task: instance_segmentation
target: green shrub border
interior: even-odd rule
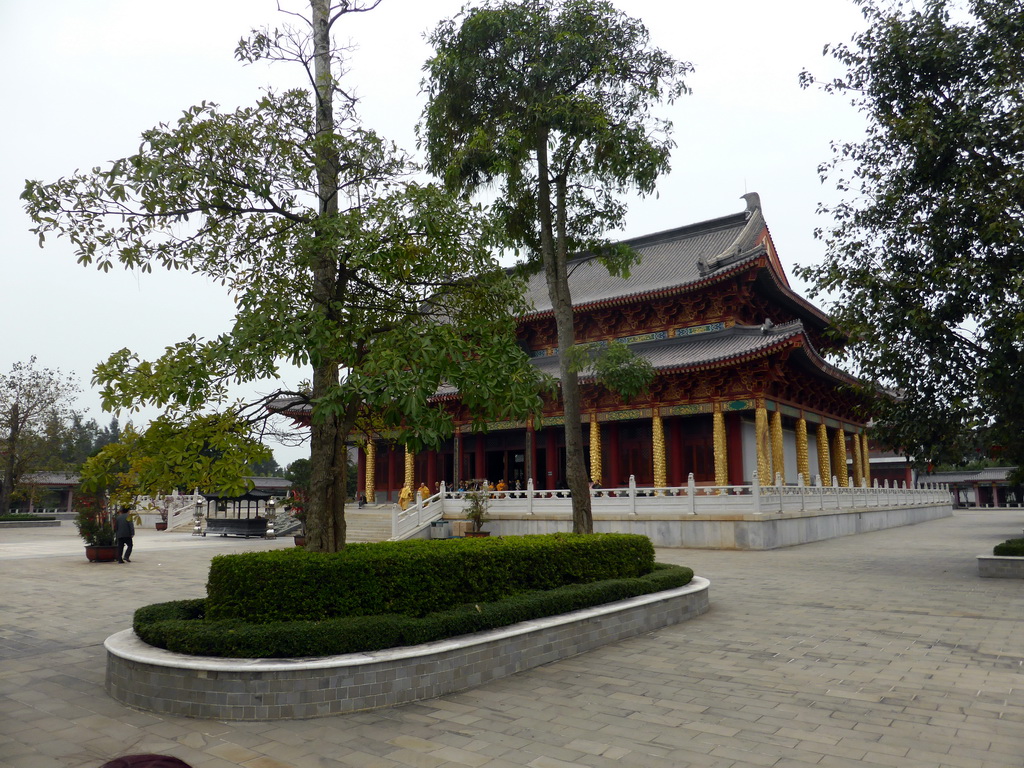
[[[1024,538],[1010,539],[994,547],[993,552],[993,556],[1013,556],[1024,557]]]
[[[46,522],[58,520],[55,516],[39,515],[24,513],[25,514],[16,513],[10,514],[0,515],[0,522]]]
[[[350,544],[341,552],[331,554],[292,549],[216,556],[211,562],[207,584],[207,614],[210,619],[269,623],[277,621],[322,621],[346,616],[400,614],[422,617],[468,604],[499,601],[521,592],[556,589],[565,585],[641,576],[653,570],[655,558],[653,545],[646,536],[619,533],[583,534],[558,533],[533,535],[467,539],[429,540]]]
[[[420,644],[507,626],[524,621],[556,615],[641,595],[677,588],[689,584],[693,577],[692,569],[682,566],[656,564],[654,570],[644,576],[570,585],[554,589],[521,593],[494,602],[469,604],[419,617],[394,614],[343,617],[316,621],[281,621],[257,624],[234,620],[206,620],[206,599],[183,600],[145,606],[135,612],[133,628],[138,637],[152,646],[183,654],[232,658],[294,658],[328,656]]]

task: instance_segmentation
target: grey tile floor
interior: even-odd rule
[[[104,693],[104,637],[129,625],[133,609],[152,602],[203,595],[207,564],[215,554],[290,545],[289,541],[238,540],[141,531],[132,564],[88,564],[73,528],[0,531],[0,764],[6,768],[92,768],[121,753],[170,753],[198,768],[442,767],[512,768],[623,767],[869,766],[974,768],[1024,765],[1024,581],[979,579],[974,557],[1023,529],[1024,510],[967,512],[921,525],[768,552],[659,550],[659,560],[688,564],[711,581],[711,611],[701,618],[458,694],[394,709],[322,719],[271,723],[232,723],[160,717],[122,707]]]

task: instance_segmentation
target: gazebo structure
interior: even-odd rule
[[[627,278],[611,276],[595,257],[583,255],[569,265],[577,343],[596,347],[619,341],[650,362],[656,374],[649,391],[629,404],[595,382],[593,375],[581,374],[582,424],[591,480],[602,488],[624,487],[633,478],[637,487],[683,486],[692,472],[697,485],[738,485],[751,482],[755,472],[762,483],[837,482],[842,487],[870,482],[863,402],[852,386],[855,380],[822,357],[839,343],[829,331],[829,318],[792,289],[783,270],[756,194],[748,194],[746,211],[626,241],[641,257]],[[471,431],[474,420],[454,390],[438,392],[436,404],[454,414],[456,433],[438,449],[411,455],[383,434],[359,448],[359,490],[371,502],[395,501],[403,486],[435,488],[441,481],[451,489],[474,477],[508,486],[555,490],[565,487],[564,417],[559,399],[546,401],[542,418],[519,422],[488,423],[483,433]],[[518,335],[536,367],[556,377],[558,372],[557,333],[542,273],[531,278],[526,292],[534,310],[519,320]]]

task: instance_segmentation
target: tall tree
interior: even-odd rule
[[[507,232],[544,271],[558,334],[561,395],[565,419],[567,478],[573,501],[573,527],[576,532],[592,532],[592,518],[582,440],[577,372],[587,357],[574,353],[575,333],[567,263],[571,254],[586,251],[600,255],[610,272],[627,275],[635,254],[607,242],[606,233],[621,225],[626,211],[621,195],[630,188],[645,194],[653,191],[657,177],[669,167],[671,124],[652,117],[651,106],[664,99],[671,102],[686,90],[682,78],[691,68],[651,45],[645,25],[600,0],[497,0],[463,10],[458,16],[439,25],[430,38],[436,54],[427,62],[424,86],[430,98],[420,127],[431,170],[453,188],[472,193],[501,179],[497,208]]]
[[[15,363],[8,374],[0,374],[0,451],[2,479],[0,483],[0,513],[6,513],[10,506],[13,493],[23,474],[42,468],[47,459],[55,459],[53,448],[68,425],[77,414],[73,407],[74,401],[80,389],[74,378],[64,374],[58,369],[38,368],[36,357],[32,356],[27,363]]]
[[[846,68],[846,75],[823,85],[827,90],[849,96],[868,121],[864,140],[836,145],[834,159],[821,169],[848,198],[839,204],[820,208],[835,222],[820,233],[827,247],[825,261],[801,272],[833,297],[837,322],[855,343],[848,348],[853,362],[874,387],[896,389],[897,397],[883,399],[876,434],[920,461],[963,462],[972,442],[972,431],[991,422],[991,434],[1009,460],[1024,464],[1024,269],[1024,32],[1024,4],[1019,0],[924,0],[913,5],[858,0],[869,26],[850,43],[825,49]],[[802,73],[805,86],[816,82],[811,74]]]
[[[479,207],[464,204],[436,186],[411,182],[414,167],[404,153],[357,121],[354,104],[339,86],[340,51],[331,46],[331,29],[342,18],[374,8],[380,0],[311,0],[306,27],[257,31],[237,47],[241,61],[282,60],[300,64],[309,88],[267,93],[252,107],[225,112],[206,101],[187,110],[176,123],[145,131],[139,153],[47,185],[28,181],[23,197],[40,239],[51,232],[69,237],[81,262],[106,270],[116,263],[135,269],[187,269],[226,284],[238,307],[232,330],[211,340],[188,337],[154,361],[143,361],[128,349],[116,353],[94,371],[107,407],[160,406],[168,411],[159,426],[178,454],[203,457],[210,443],[252,449],[269,401],[311,407],[311,471],[306,543],[313,550],[336,551],[345,543],[346,440],[370,421],[414,450],[442,439],[454,427],[448,414],[430,406],[429,399],[443,383],[458,387],[465,403],[484,419],[521,417],[539,403],[536,376],[515,341],[512,313],[521,309],[523,289],[500,270],[493,254],[498,235]],[[230,405],[227,384],[276,377],[279,359],[311,369],[311,387],[284,388],[258,403]],[[226,409],[221,418],[191,423],[194,412],[211,407]],[[244,444],[232,439],[241,432],[252,439]],[[216,465],[231,468],[239,462],[222,460]]]

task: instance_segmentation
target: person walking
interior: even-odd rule
[[[131,563],[130,557],[133,549],[134,524],[130,518],[131,508],[121,507],[114,518],[114,529],[118,550],[117,563]]]

